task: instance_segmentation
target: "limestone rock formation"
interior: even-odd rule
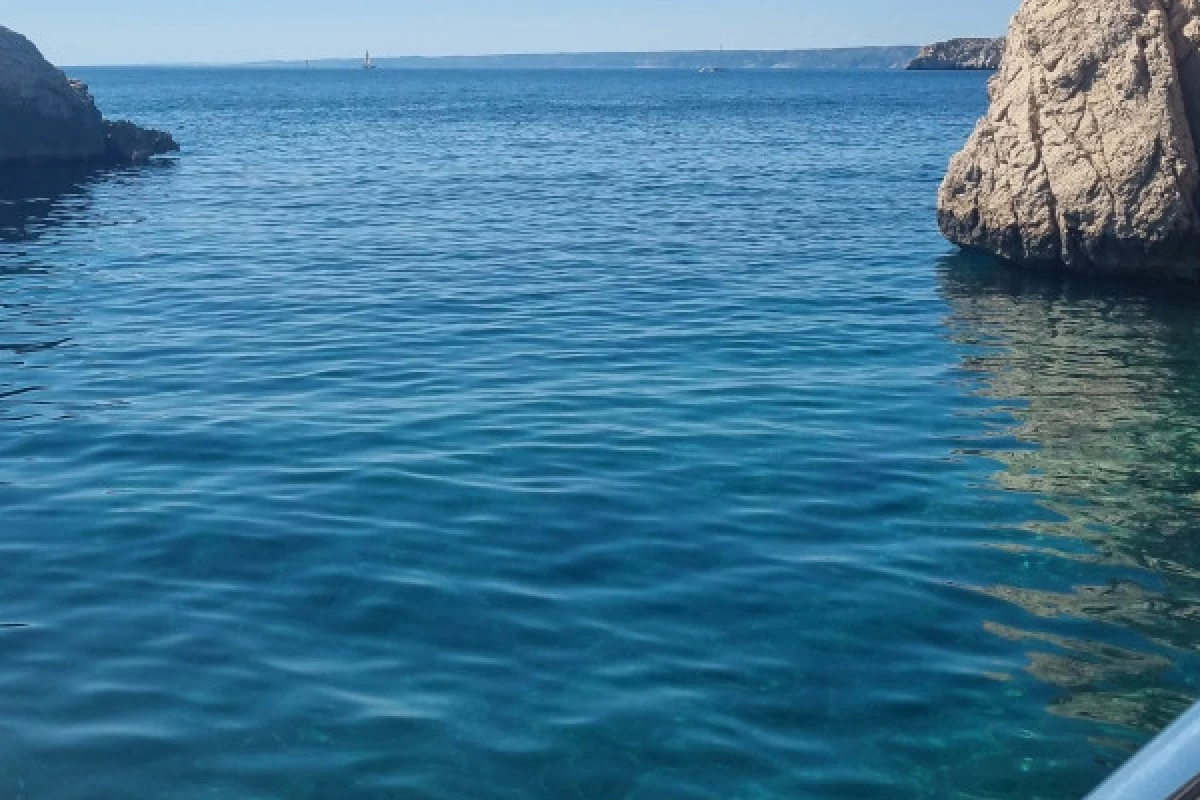
[[[1005,39],[975,38],[960,38],[923,47],[918,54],[907,66],[907,70],[995,70],[1000,67],[1006,44]]]
[[[952,161],[939,195],[939,223],[944,235],[957,244],[1029,265],[1062,266],[1075,271],[1200,279],[1200,164],[1194,132],[1200,131],[1200,0],[1025,0],[1012,23],[1002,67],[990,85],[991,107],[963,150]]]
[[[137,163],[156,155],[179,150],[169,134],[144,130],[128,122],[112,123],[104,120],[85,84],[69,80],[64,74],[46,61],[32,42],[7,28],[0,27],[0,164],[63,162]]]

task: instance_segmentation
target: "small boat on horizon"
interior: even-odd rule
[[[364,58],[363,67],[361,67],[365,70],[372,70],[376,69],[376,66],[369,51],[367,51]]]

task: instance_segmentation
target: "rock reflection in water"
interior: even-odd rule
[[[1027,583],[980,586],[977,590],[1026,610],[1029,630],[995,622],[989,631],[1029,649],[1028,673],[1059,691],[1051,709],[1054,713],[1146,731],[1159,729],[1198,694],[1189,670],[1200,638],[1200,512],[1200,297],[1182,290],[1158,290],[1015,272],[974,256],[956,256],[942,264],[942,289],[953,310],[947,326],[953,341],[967,351],[963,364],[975,389],[1011,415],[1011,436],[1031,446],[984,453],[1003,465],[993,478],[1004,489],[1033,495],[1048,514],[1023,525],[1018,535],[993,547],[1039,569],[1017,571]],[[1047,620],[1063,626],[1071,635],[1046,634]]]
[[[86,210],[89,203],[88,190],[92,183],[102,179],[112,171],[81,165],[60,165],[34,168],[7,168],[0,172],[0,242],[16,242],[33,238],[62,216],[71,216]]]
[[[0,167],[0,243],[12,244],[34,239],[57,227],[69,224],[98,225],[114,224],[118,221],[96,217],[93,208],[94,193],[111,188],[132,186],[151,177],[176,168],[176,161],[163,160],[136,167],[99,167],[83,164],[62,164],[33,167]],[[9,270],[13,252],[0,252],[0,275]]]
[[[96,215],[94,199],[96,192],[140,181],[149,171],[171,166],[167,164],[132,169],[98,168],[92,166],[67,164],[0,168],[0,361],[0,422],[18,422],[42,415],[46,357],[72,342],[74,316],[83,304],[75,295],[78,274],[73,265],[47,260],[45,254],[32,245],[77,226],[87,227],[110,224]]]

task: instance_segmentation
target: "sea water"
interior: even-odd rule
[[[766,800],[1079,798],[1200,693],[1200,300],[1186,292],[1018,273],[956,252],[937,235],[934,196],[946,163],[986,107],[985,75],[770,72],[506,72],[78,70],[108,113],[173,130],[184,146],[178,161],[136,170],[10,175],[0,187],[0,717],[0,796],[13,800],[121,798],[279,800]]]

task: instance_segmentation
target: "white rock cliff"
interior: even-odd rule
[[[939,195],[939,223],[944,235],[957,244],[1032,266],[1061,266],[1080,272],[1200,279],[1200,165],[1195,134],[1200,131],[1200,0],[1025,0],[1012,23],[1002,66],[990,85],[991,107],[963,150],[952,161]]]
[[[1006,43],[1004,39],[959,38],[924,46],[913,60],[909,62],[906,68],[911,71],[950,70],[995,70],[1000,67]]]

